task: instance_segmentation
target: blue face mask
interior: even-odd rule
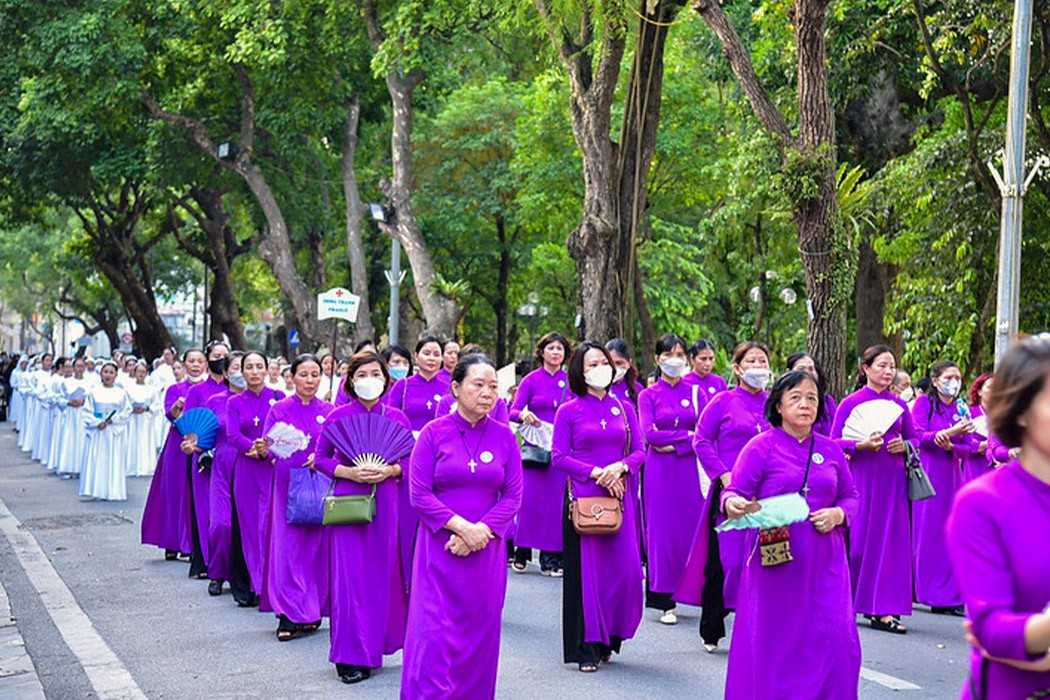
[[[389,369],[389,373],[392,380],[398,380],[403,379],[407,376],[408,372],[408,368],[403,366],[390,366]]]

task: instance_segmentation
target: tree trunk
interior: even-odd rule
[[[878,344],[886,344],[893,345],[894,339],[886,335],[884,325],[886,301],[896,275],[895,266],[880,262],[871,244],[870,237],[866,237],[860,242],[858,261],[855,302],[856,334],[856,353],[859,357],[867,347]]]
[[[207,309],[211,318],[210,339],[221,339],[224,334],[235,349],[246,350],[248,345],[236,301],[232,277],[232,262],[244,249],[237,246],[233,233],[229,225],[229,217],[222,203],[223,191],[209,188],[192,188],[190,195],[198,205],[203,215],[198,221],[207,238],[210,255],[210,267],[213,277]]]
[[[505,218],[501,214],[496,216],[496,226],[499,245],[499,267],[497,281],[497,285],[493,307],[496,319],[496,363],[499,368],[507,363],[507,328],[509,305],[508,299],[509,293],[509,279],[512,265],[511,252],[507,234]]]
[[[633,256],[635,268],[633,276],[635,307],[637,311],[640,328],[641,340],[641,348],[635,347],[635,355],[638,365],[644,370],[652,369],[652,352],[655,348],[656,340],[656,331],[650,311],[644,293],[644,280],[638,265],[637,256]]]
[[[357,322],[354,327],[354,343],[366,340],[375,340],[375,331],[371,318],[371,309],[368,282],[368,269],[364,246],[363,214],[364,210],[360,197],[354,161],[358,140],[358,127],[360,107],[356,94],[347,101],[347,114],[344,126],[344,141],[342,155],[342,179],[345,203],[346,233],[347,249],[351,280],[351,291],[360,298]]]

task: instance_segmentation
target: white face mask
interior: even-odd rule
[[[626,368],[617,367],[615,370],[614,379],[614,383],[622,380],[625,376],[627,372]]]
[[[909,386],[903,390],[900,394],[901,399],[906,402],[910,402],[914,397],[914,392],[913,388]]]
[[[957,380],[948,380],[941,383],[940,388],[941,393],[947,398],[954,398],[958,395],[961,388],[961,382]]]
[[[612,382],[614,374],[613,368],[609,365],[602,365],[591,368],[583,375],[587,386],[597,389],[607,389]]]
[[[687,370],[687,364],[684,359],[676,357],[671,357],[659,364],[661,371],[666,375],[670,377],[677,378],[683,376]]]
[[[750,368],[742,372],[741,377],[742,381],[752,388],[759,390],[764,390],[768,383],[771,377],[771,373],[769,369],[761,368]]]
[[[228,376],[229,385],[240,390],[247,388],[247,380],[241,372],[231,372]]]
[[[371,401],[381,396],[385,388],[383,379],[375,377],[365,377],[367,378],[358,379],[353,382],[354,391],[357,397],[366,401]]]

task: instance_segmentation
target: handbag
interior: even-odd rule
[[[921,501],[935,496],[936,492],[922,464],[918,450],[909,442],[905,441],[905,462],[908,484],[908,496],[911,501]]]
[[[339,496],[331,495],[334,488],[334,479],[332,485],[323,501],[323,525],[365,524],[370,523],[374,520],[376,513],[376,495],[377,485],[373,484],[370,494],[359,494]]]
[[[581,535],[602,535],[613,534],[619,531],[622,525],[624,511],[622,499],[611,496],[591,496],[577,498],[573,497],[570,479],[568,488],[569,502],[569,516],[576,532]],[[623,419],[625,432],[624,455],[626,456],[630,448],[631,434],[624,409],[620,403],[620,409]]]
[[[534,445],[526,444],[522,444],[521,449],[521,454],[522,466],[527,469],[543,469],[550,465],[551,457],[551,451]]]
[[[759,530],[758,544],[761,558],[760,562],[763,567],[769,567],[781,565],[793,561],[790,543],[790,531],[789,526],[779,526]],[[808,478],[813,458],[815,443],[815,435],[811,435],[803,482],[798,493],[804,499],[808,489]]]
[[[288,490],[288,496],[285,515],[287,524],[302,526],[314,526],[322,524],[324,518],[323,507],[330,480],[324,475],[304,466],[300,468],[293,468],[290,472]]]

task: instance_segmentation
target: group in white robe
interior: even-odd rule
[[[62,384],[63,405],[58,420],[59,427],[56,431],[55,441],[58,445],[57,456],[51,467],[63,478],[72,478],[79,475],[86,442],[86,430],[83,419],[84,407],[86,402],[87,382],[83,375],[83,368],[79,360],[74,375],[63,379]]]
[[[137,371],[136,378],[124,386],[131,404],[131,412],[127,427],[127,458],[125,468],[126,476],[151,476],[155,468],[158,450],[156,424],[153,417],[157,409],[157,392],[155,387],[145,382],[146,365],[142,365]]]
[[[80,475],[80,496],[104,500],[126,500],[126,472],[128,445],[128,424],[132,411],[132,404],[125,389],[117,385],[105,386],[104,379],[102,384],[90,388],[87,393],[83,416],[87,437]],[[103,369],[116,372],[114,366],[107,363]]]

